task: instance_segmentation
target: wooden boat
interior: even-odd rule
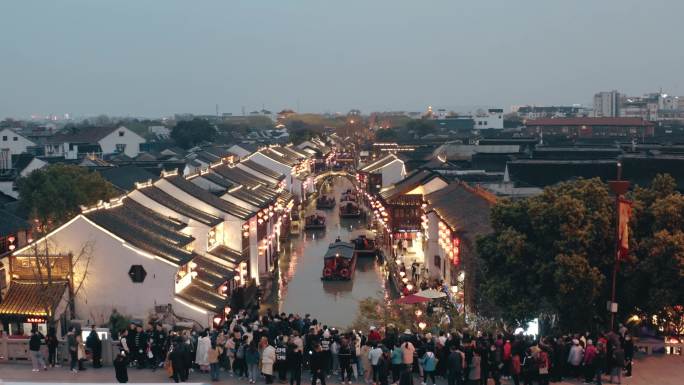
[[[351,241],[354,245],[354,249],[358,256],[374,256],[378,253],[378,248],[375,239],[375,235],[372,231],[366,230],[359,230],[352,233]]]
[[[357,256],[352,243],[347,242],[343,242],[338,238],[335,242],[330,244],[328,249],[324,257],[324,265],[321,280],[350,280],[355,270]]]
[[[348,189],[348,190],[342,193],[340,198],[340,202],[347,202],[349,201],[358,203],[358,197],[357,192],[351,189]]]
[[[321,230],[325,229],[326,217],[322,215],[316,213],[306,217],[305,220],[305,230]]]
[[[343,201],[345,202],[340,202],[339,213],[340,218],[360,218],[362,215],[362,211],[359,206],[355,201]]]
[[[324,195],[320,197],[319,197],[316,202],[316,208],[319,209],[331,209],[335,207],[336,202],[334,197],[329,197]]]

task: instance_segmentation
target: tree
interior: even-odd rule
[[[381,129],[376,131],[375,133],[375,137],[377,141],[393,141],[398,139],[398,134],[395,129],[388,128],[390,129]]]
[[[624,293],[622,306],[653,326],[663,330],[676,330],[681,334],[684,330],[684,320],[682,310],[684,303],[684,196],[675,190],[676,186],[674,179],[667,175],[656,175],[649,188],[636,187],[631,197],[635,201],[632,222],[632,235],[630,263],[626,264],[623,273],[623,284],[621,288]]]
[[[27,176],[20,178],[17,182],[20,206],[27,211],[32,219],[36,220],[51,229],[78,214],[82,205],[91,205],[103,200],[107,200],[117,195],[115,188],[98,173],[73,165],[55,164],[42,169],[34,171]]]
[[[193,147],[203,142],[213,142],[218,134],[215,128],[208,120],[196,118],[189,121],[182,121],[178,122],[171,132],[171,137],[179,147],[186,149]]]
[[[408,122],[406,128],[410,133],[411,131],[415,134],[422,137],[423,136],[436,132],[437,128],[433,122],[429,120],[420,119],[416,119]]]
[[[501,318],[510,326],[520,326],[537,317],[545,318],[564,330],[580,330],[590,325],[605,296],[606,288],[612,264],[613,226],[613,201],[606,185],[597,179],[562,183],[545,189],[541,195],[518,201],[502,201],[493,207],[491,217],[494,232],[478,241],[478,251],[483,263],[482,283],[478,300],[489,316]]]
[[[64,255],[59,252],[59,247],[47,236],[51,230],[50,225],[38,222],[34,228],[34,235],[40,237],[37,241],[32,244],[28,253],[12,258],[26,258],[31,273],[20,278],[30,280],[41,288],[41,292],[47,292],[51,286],[60,282],[69,281],[69,289],[68,303],[73,313],[75,298],[80,292],[88,277],[89,266],[93,256],[94,241],[86,241],[75,254]],[[55,318],[49,296],[44,296],[39,299],[47,318],[46,323],[50,326],[54,325]]]
[[[562,183],[545,189],[541,195],[517,201],[502,201],[493,207],[491,215],[493,233],[478,241],[478,251],[483,264],[482,283],[478,296],[478,305],[480,312],[513,325],[521,325],[537,317],[564,331],[584,330],[603,322],[609,316],[604,306],[609,296],[615,253],[615,202],[606,185],[596,178]],[[664,329],[684,328],[681,316],[684,300],[684,196],[675,191],[675,182],[670,176],[658,175],[649,188],[638,187],[627,197],[633,200],[629,256],[621,265],[617,279],[618,289],[619,317],[625,319],[634,314]]]

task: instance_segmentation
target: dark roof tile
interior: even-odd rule
[[[184,192],[210,205],[223,212],[241,219],[247,219],[254,215],[255,212],[224,200],[214,195],[191,182],[180,176],[175,175],[165,178],[165,179]]]
[[[211,227],[213,227],[223,222],[223,219],[195,208],[177,199],[155,186],[148,186],[138,189],[143,195],[144,195],[158,203],[182,215],[197,221]]]

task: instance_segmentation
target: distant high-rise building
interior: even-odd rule
[[[619,93],[615,90],[612,91],[604,92],[600,92],[594,95],[594,100],[593,104],[594,108],[594,117],[619,117]]]

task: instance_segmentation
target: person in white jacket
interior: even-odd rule
[[[579,378],[581,374],[581,364],[583,360],[584,354],[584,350],[580,344],[578,339],[572,339],[572,346],[570,349],[567,361],[570,365],[571,373],[575,378]]]
[[[268,345],[264,349],[262,353],[261,361],[262,367],[262,373],[266,379],[266,384],[269,384],[273,383],[273,366],[275,362],[276,358],[276,353],[275,349],[269,341]]]
[[[196,353],[195,362],[200,368],[201,372],[209,372],[209,368],[208,353],[211,346],[211,340],[208,335],[207,331],[203,331],[200,335],[197,345]]]

